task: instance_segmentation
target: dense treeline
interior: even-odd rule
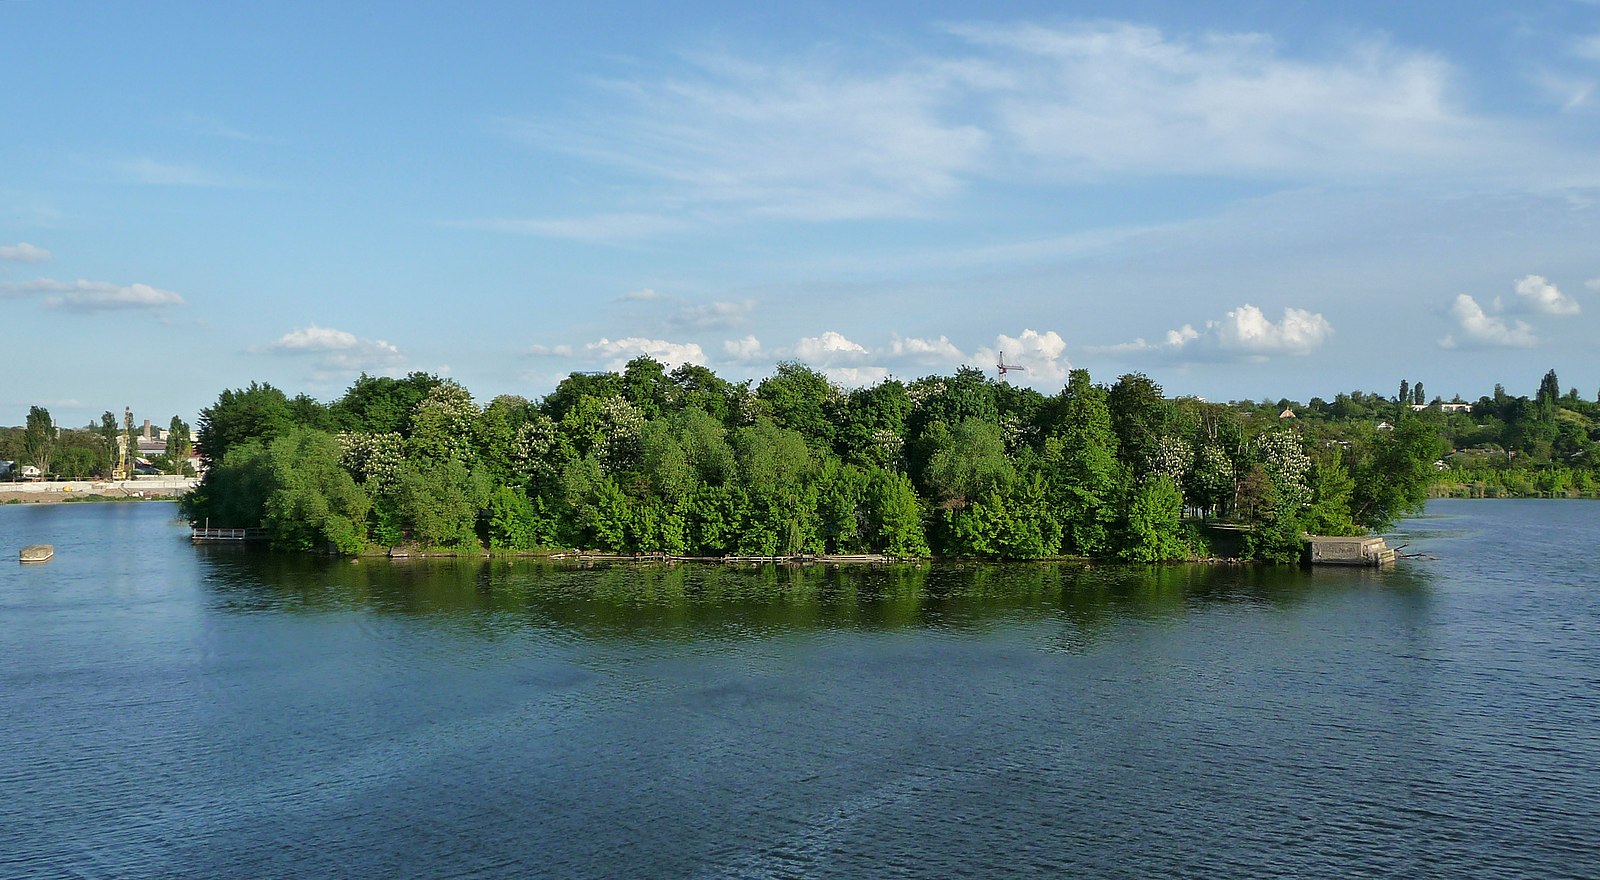
[[[24,428],[0,428],[0,461],[16,464],[0,477],[14,480],[19,478],[23,467],[31,465],[39,470],[38,478],[58,480],[111,479],[120,475],[119,468],[127,461],[133,461],[137,473],[150,474],[195,475],[190,463],[189,425],[174,415],[169,426],[165,452],[146,461],[138,456],[137,435],[132,433],[130,411],[127,425],[120,425],[111,412],[105,412],[99,420],[79,429],[58,427],[45,406],[31,406]]]
[[[1391,432],[1353,421],[1333,440],[1198,398],[1168,399],[1151,379],[1135,373],[1102,387],[1079,369],[1055,396],[990,380],[977,370],[844,391],[804,364],[786,363],[757,385],[732,383],[692,364],[669,371],[651,358],[638,358],[619,373],[573,374],[540,402],[504,395],[481,407],[454,382],[419,373],[399,379],[363,376],[339,399],[327,405],[265,385],[226,391],[200,415],[199,447],[209,469],[187,504],[190,517],[217,525],[266,526],[278,547],[349,552],[405,544],[442,548],[516,550],[566,547],[703,556],[862,552],[1020,559],[1070,555],[1154,562],[1207,554],[1200,521],[1229,521],[1245,526],[1247,554],[1277,561],[1297,556],[1302,532],[1355,533],[1383,527],[1420,505],[1444,447],[1437,430],[1414,418]]]
[[[1595,400],[1584,399],[1575,387],[1563,392],[1555,370],[1544,374],[1533,396],[1511,396],[1501,384],[1477,399],[1429,397],[1422,382],[1402,381],[1397,397],[1358,392],[1337,395],[1332,402],[1314,398],[1305,406],[1289,400],[1235,405],[1238,410],[1264,416],[1289,408],[1297,413],[1302,430],[1312,437],[1338,433],[1351,421],[1402,423],[1412,418],[1436,430],[1449,446],[1436,475],[1435,493],[1480,497],[1541,497],[1594,496],[1600,493],[1600,393]]]

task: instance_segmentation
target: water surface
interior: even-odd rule
[[[53,542],[58,556],[44,567],[0,566],[0,877],[997,877],[1600,877],[1600,591],[1592,550],[1600,536],[1600,503],[1438,501],[1393,540],[1438,558],[1405,560],[1393,571],[1031,565],[813,569],[616,566],[582,570],[522,562],[346,561],[190,546],[165,503],[0,507],[0,550]]]

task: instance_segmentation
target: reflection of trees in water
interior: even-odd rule
[[[1069,650],[1093,643],[1118,622],[1179,617],[1194,609],[1233,603],[1281,609],[1334,590],[1380,588],[1420,591],[1426,575],[1353,569],[1333,571],[1261,566],[1132,566],[1059,563],[834,566],[597,564],[592,567],[527,559],[332,559],[226,548],[202,554],[206,584],[224,608],[239,611],[327,612],[345,610],[434,617],[488,633],[529,626],[570,631],[588,638],[750,638],[790,631],[836,628],[878,630],[926,626],[975,630],[1013,621],[1055,617],[1068,624],[1060,646]]]

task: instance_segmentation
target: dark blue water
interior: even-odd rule
[[[0,551],[53,542],[58,557],[44,566],[0,565],[0,877],[222,877],[1598,877],[1600,861],[1600,503],[1444,500],[1397,537],[1438,560],[1405,560],[1392,572],[1171,567],[990,566],[883,569],[556,568],[528,563],[338,561],[191,547],[163,503],[0,507]]]

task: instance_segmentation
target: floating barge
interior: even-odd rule
[[[269,537],[265,528],[224,528],[194,527],[191,531],[191,540],[195,543],[235,543],[268,541]]]
[[[1369,567],[1383,567],[1394,564],[1397,551],[1388,547],[1383,537],[1344,537],[1310,536],[1309,541],[1309,560],[1311,565],[1331,565]]]
[[[19,554],[19,561],[24,564],[47,562],[53,557],[54,553],[53,545],[43,544],[34,544],[22,548]]]

